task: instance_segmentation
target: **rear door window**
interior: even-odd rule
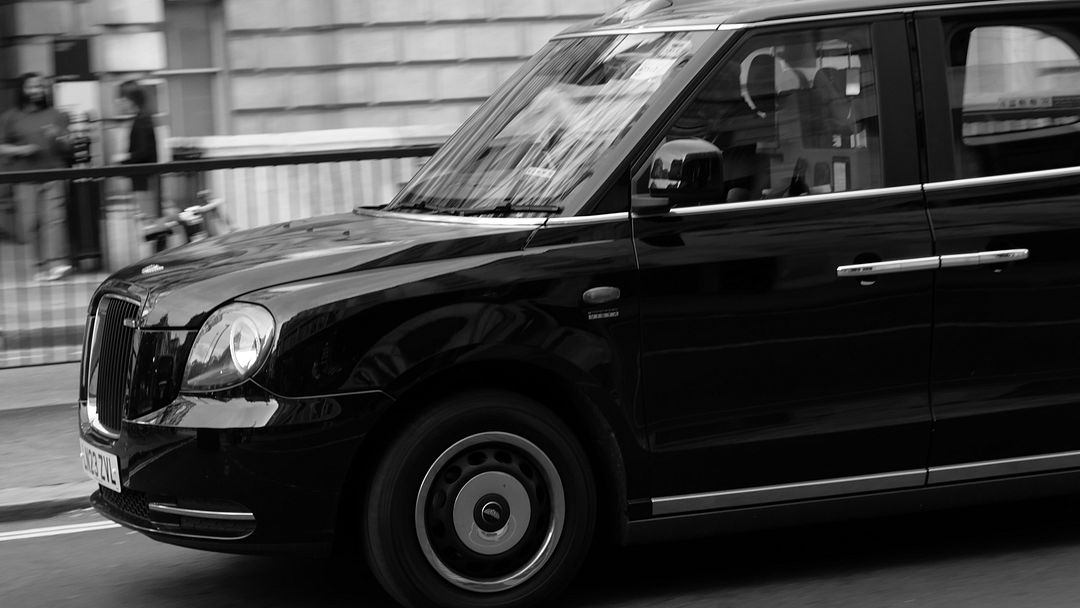
[[[950,104],[953,113],[958,177],[981,177],[1080,165],[1080,56],[1076,25],[1046,24],[968,26],[957,31],[950,37],[948,79]]]

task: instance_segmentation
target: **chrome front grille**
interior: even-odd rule
[[[107,295],[100,300],[94,318],[86,373],[87,383],[87,402],[90,421],[99,430],[112,436],[119,432],[129,397],[133,369],[135,362],[135,326],[138,318],[139,304],[129,300]]]

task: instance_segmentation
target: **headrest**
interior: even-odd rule
[[[747,91],[759,112],[771,113],[775,111],[776,105],[776,63],[773,56],[762,54],[754,57],[749,65],[747,79]]]

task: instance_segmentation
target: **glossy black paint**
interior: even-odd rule
[[[854,196],[842,202],[833,197],[771,202],[759,208],[736,210],[721,206],[685,215],[634,219],[642,281],[642,367],[653,450],[653,491],[661,496],[915,469],[925,466],[930,423],[926,370],[929,366],[932,274],[926,271],[883,276],[866,286],[857,279],[837,278],[837,267],[869,260],[918,258],[931,255],[932,244],[919,190],[892,195]]]
[[[808,525],[862,518],[881,517],[907,513],[959,508],[967,506],[997,502],[1022,501],[1045,497],[1074,494],[1080,483],[1080,472],[1074,470],[935,487],[924,487],[840,497],[725,510],[707,513],[641,519],[629,523],[627,544],[666,542],[699,539],[703,537],[725,534],[743,534],[758,530],[797,525]]]
[[[898,193],[860,193],[723,206],[682,214],[635,217],[635,233],[642,283],[642,369],[653,453],[653,496],[667,496],[924,468],[930,432],[930,412],[927,394],[933,273],[929,271],[884,276],[870,285],[836,277],[839,265],[932,256],[933,245],[921,191],[912,188]],[[882,175],[886,186],[917,185],[919,164],[914,141],[916,127],[909,55],[907,30],[904,20],[886,16],[870,21],[881,117]],[[752,32],[753,37],[805,28],[806,24],[793,23]]]
[[[1006,249],[1029,249],[1030,259],[1007,264],[941,269],[936,283],[932,400],[936,423],[930,466],[957,464],[1080,450],[1080,440],[1073,431],[1080,422],[1080,312],[1080,251],[1076,250],[1080,237],[1080,170],[1069,169],[1025,176],[1024,155],[1014,154],[1009,167],[992,158],[980,158],[974,149],[963,150],[957,139],[959,115],[951,111],[946,75],[948,39],[957,29],[978,24],[1047,24],[1075,14],[1041,2],[1039,6],[1012,7],[990,12],[960,7],[942,16],[917,20],[926,107],[928,139],[937,144],[926,148],[930,170],[927,197],[939,255],[950,255]],[[964,163],[984,166],[990,172],[1019,174],[986,179],[957,181]],[[1079,156],[1054,158],[1058,166],[1076,166]],[[1031,157],[1047,163],[1037,150],[1043,139],[1030,144]]]
[[[630,171],[645,161],[674,116],[718,63],[748,34],[719,32],[651,104],[568,209],[613,212],[599,217],[507,222],[436,218],[370,211],[266,227],[178,249],[152,260],[164,269],[144,274],[145,263],[117,273],[98,291],[129,295],[145,304],[138,335],[132,413],[115,442],[82,425],[82,437],[119,457],[124,488],[164,500],[236,502],[253,510],[259,525],[242,541],[180,539],[150,531],[158,539],[199,547],[241,551],[329,542],[346,488],[404,420],[456,389],[492,386],[527,392],[568,419],[591,457],[621,541],[751,528],[771,517],[825,519],[852,507],[859,513],[969,500],[991,485],[996,493],[1060,491],[1062,476],[1028,476],[1009,484],[985,483],[755,507],[701,515],[652,518],[651,498],[823,480],[1080,449],[1070,430],[1080,421],[1077,340],[1080,261],[1071,252],[1080,235],[1080,173],[920,189],[919,182],[951,178],[945,95],[933,19],[918,22],[919,70],[913,71],[905,16],[845,17],[843,24],[872,21],[881,103],[885,189],[631,217],[629,210]],[[237,300],[263,304],[277,320],[278,331],[270,358],[254,377],[234,389],[199,395],[179,394],[184,362],[200,323],[218,306]],[[867,281],[836,277],[841,265],[1020,247],[1031,249],[1032,259],[1005,267],[930,270],[884,275]],[[740,22],[935,3],[842,1],[742,5],[718,2],[704,19],[734,12]],[[619,298],[590,305],[582,295],[597,287]],[[145,529],[147,522],[112,512],[121,521]],[[677,2],[668,17],[679,20],[689,9]],[[810,27],[793,21],[767,31]]]
[[[85,416],[85,405],[81,409],[81,435],[85,440],[119,457],[123,491],[148,500],[187,506],[225,502],[240,505],[256,515],[255,533],[241,540],[215,541],[205,538],[198,546],[241,551],[263,549],[275,544],[308,546],[313,551],[330,547],[341,499],[342,481],[348,475],[359,443],[380,415],[393,402],[385,394],[373,393],[321,399],[319,404],[302,401],[281,403],[278,423],[267,428],[241,428],[217,429],[171,426],[183,422],[182,418],[153,425],[124,422],[120,438],[114,441],[100,436],[90,428]],[[108,508],[104,512],[112,518],[142,529],[157,530],[172,542],[184,544],[191,539],[151,524],[144,516]],[[330,414],[319,420],[298,415],[315,410]],[[219,415],[227,422],[229,403],[219,403]]]
[[[141,324],[143,328],[197,328],[209,313],[223,303],[258,289],[337,274],[395,267],[433,260],[449,260],[462,257],[519,251],[541,222],[523,222],[506,224],[424,221],[409,221],[376,212],[358,211],[353,214],[342,214],[280,224],[234,233],[215,239],[183,246],[118,272],[109,281],[121,284],[136,284],[149,295]],[[151,262],[164,268],[154,272],[144,273]]]
[[[637,462],[634,471],[645,471],[644,415],[633,409],[637,378],[637,286],[628,214],[580,224],[553,222],[541,228],[522,250],[458,256],[301,282],[246,294],[243,299],[267,306],[281,326],[273,358],[254,380],[273,394],[287,396],[339,394],[379,388],[400,399],[449,374],[488,384],[514,381],[518,386],[559,386],[557,393],[574,401],[563,407],[591,409],[575,416],[600,417],[619,440],[623,457]],[[581,300],[586,289],[612,285],[622,292],[619,301],[589,307]],[[647,496],[647,487],[640,481],[630,484],[632,494]]]
[[[1019,179],[979,186],[963,185],[930,190],[929,197],[939,252],[945,255],[1025,247],[1030,251],[1030,259],[1007,264],[941,270],[936,291],[933,382],[933,398],[936,421],[932,464],[950,464],[1080,450],[1080,438],[1074,430],[1080,425],[1080,240],[1080,170],[1069,176]]]

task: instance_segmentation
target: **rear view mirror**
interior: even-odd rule
[[[670,140],[661,145],[650,160],[649,183],[650,200],[640,197],[634,206],[636,212],[655,212],[659,209],[674,206],[723,201],[723,152],[713,144],[697,138]],[[668,204],[654,199],[667,199]]]

